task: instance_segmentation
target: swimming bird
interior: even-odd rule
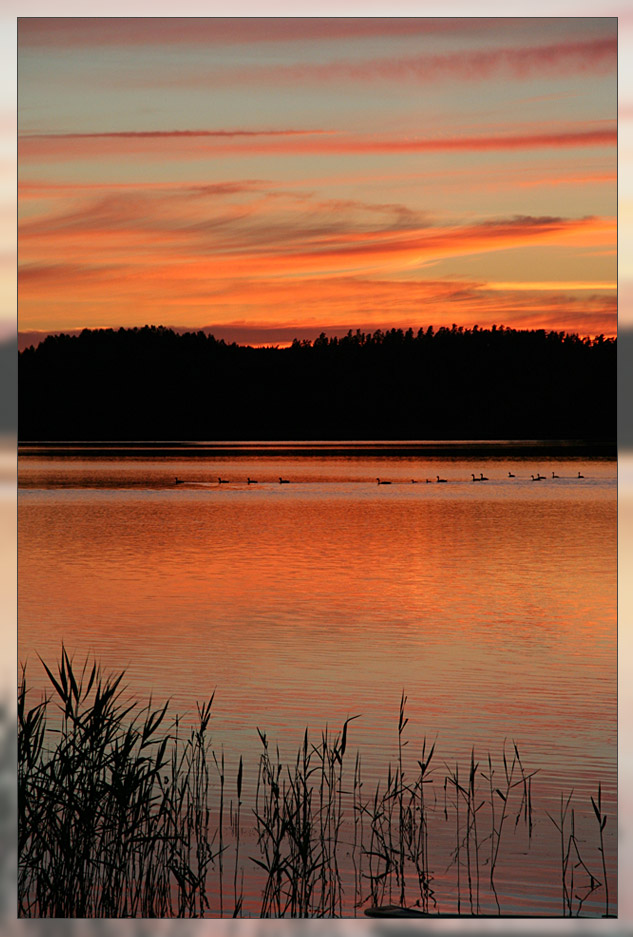
[[[555,479],[560,477],[553,471],[552,472],[552,478]]]
[[[436,478],[437,483],[445,483],[448,481],[445,479],[443,479],[439,477],[439,474]]]
[[[532,482],[533,481],[539,481],[540,479],[540,477],[536,477],[533,475],[531,475]]]
[[[218,484],[228,484],[229,482],[230,481],[226,479],[222,479],[221,477],[218,477]]]
[[[411,479],[411,483],[413,484],[417,483],[417,480],[413,479]]]
[[[427,484],[430,483],[432,483],[432,480],[428,478],[425,479],[425,480]]]
[[[247,479],[247,485],[256,484],[259,482],[256,480],[252,480],[249,476]]]
[[[581,474],[579,470],[578,473],[577,478],[581,479],[584,478],[584,475]]]
[[[391,481],[386,480],[382,480],[379,478],[377,478],[377,481],[378,485],[384,485],[391,484]]]
[[[177,477],[175,479],[175,484],[180,484],[184,483],[184,480],[182,480]]]
[[[476,477],[473,472],[471,474],[473,482],[478,482],[482,479]]]
[[[545,476],[541,476],[540,473],[540,471],[537,471],[537,481],[541,480],[545,480]]]
[[[289,480],[281,477],[279,477],[279,483],[282,484],[289,484]]]
[[[516,477],[513,473],[509,472],[508,473],[508,477],[512,478]]]
[[[483,476],[483,473],[480,472],[480,481],[484,481],[489,480],[488,477]]]

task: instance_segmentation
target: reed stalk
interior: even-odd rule
[[[253,804],[243,790],[247,764],[238,758],[233,796],[228,802],[225,758],[211,749],[210,724],[214,697],[197,706],[192,728],[168,714],[168,705],[140,704],[126,699],[122,675],[107,677],[95,663],[77,667],[63,648],[56,672],[43,663],[51,690],[32,703],[23,667],[18,694],[18,912],[20,917],[198,917],[252,914],[253,876],[261,877],[260,917],[339,917],[367,906],[413,905],[427,915],[439,915],[442,903],[459,914],[480,915],[490,900],[503,913],[494,875],[507,850],[501,848],[513,815],[515,830],[522,821],[530,844],[533,833],[532,772],[525,770],[517,745],[502,751],[503,771],[499,780],[490,754],[483,770],[473,748],[467,768],[457,763],[443,775],[444,821],[453,821],[451,859],[456,878],[437,895],[429,846],[437,856],[432,824],[443,809],[434,792],[435,746],[424,740],[414,769],[406,759],[406,694],[401,695],[397,729],[397,756],[367,798],[359,752],[347,782],[347,749],[351,716],[337,734],[326,728],[314,743],[306,730],[294,759],[283,760],[262,729],[257,730],[262,744]],[[590,896],[604,886],[604,914],[611,911],[604,832],[607,821],[599,784],[596,798],[591,798],[602,868],[601,880],[590,870],[586,842],[579,837],[572,794],[561,798],[557,820],[563,917],[586,914]],[[482,854],[489,867],[489,896],[482,890]],[[353,875],[353,896],[346,895],[342,871]],[[224,872],[232,868],[232,885],[225,896]]]
[[[602,813],[601,802],[601,785],[598,784],[597,805],[593,797],[590,798],[599,827],[599,834],[600,840],[599,851],[601,854],[603,878],[605,893],[605,909],[604,916],[609,918],[609,898],[608,879],[606,865],[606,859],[604,845],[604,831],[607,821],[607,815]]]

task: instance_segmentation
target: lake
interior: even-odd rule
[[[48,663],[57,661],[62,643],[78,662],[93,654],[107,670],[126,670],[129,690],[140,699],[171,700],[173,712],[189,713],[215,690],[212,740],[232,767],[244,756],[245,804],[250,807],[261,746],[257,726],[292,759],[307,726],[316,739],[324,726],[338,730],[350,715],[348,747],[362,753],[367,792],[398,755],[398,709],[403,691],[407,696],[406,756],[414,765],[424,739],[436,742],[436,884],[442,910],[454,910],[449,831],[442,815],[442,769],[490,755],[499,761],[516,741],[525,767],[533,772],[534,830],[531,840],[511,829],[497,883],[503,912],[561,914],[560,845],[552,819],[571,790],[587,866],[602,875],[590,798],[601,784],[612,912],[616,901],[617,659],[616,655],[617,467],[615,459],[562,454],[545,448],[396,445],[259,445],[218,447],[90,449],[23,448],[19,463],[19,656],[36,691],[47,685],[38,654]],[[603,914],[605,894],[599,888],[583,904],[583,913]]]

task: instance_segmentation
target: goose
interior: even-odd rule
[[[175,484],[180,484],[184,483],[184,480],[180,479],[177,476],[175,479]]]
[[[480,481],[485,481],[489,480],[488,477],[483,476],[483,473],[480,472]]]
[[[218,484],[228,484],[229,482],[230,481],[226,479],[222,479],[221,477],[218,477]]]
[[[448,481],[445,479],[443,479],[438,476],[440,475],[437,475],[436,478],[437,483],[445,483]]]
[[[259,482],[256,480],[252,480],[249,476],[247,479],[247,485],[256,484]]]
[[[531,475],[532,482],[533,481],[539,481],[540,479],[540,477],[536,477],[533,475]]]
[[[513,478],[517,477],[513,474],[514,473],[509,472],[508,473],[508,477]]]
[[[473,482],[478,482],[482,479],[476,477],[472,472],[471,475]]]
[[[540,475],[540,471],[537,471],[537,476],[536,481],[545,480],[545,476]]]
[[[417,483],[417,480],[415,479],[411,479],[411,483],[413,484]]]
[[[427,484],[432,483],[432,480],[428,478],[425,479],[425,480]]]
[[[279,479],[279,483],[282,484],[289,484],[289,480],[287,479],[285,479],[280,476]]]
[[[552,478],[555,479],[559,478],[561,476],[558,476],[553,470],[552,473]]]
[[[584,478],[584,475],[581,474],[579,470],[578,473],[577,478],[582,479]]]
[[[378,485],[384,485],[391,484],[391,481],[386,480],[382,480],[379,478],[377,478],[377,481]]]

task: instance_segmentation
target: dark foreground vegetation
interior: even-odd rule
[[[616,342],[601,336],[593,340],[560,332],[537,330],[440,328],[349,333],[341,339],[321,336],[313,342],[295,340],[290,348],[256,348],[227,344],[201,332],[180,335],[164,327],[85,331],[76,336],[50,336],[39,347],[24,349],[19,358],[19,435],[21,440],[190,440],[549,439],[588,439],[612,442],[616,439]]]
[[[397,757],[369,792],[358,755],[349,762],[350,718],[337,735],[324,731],[314,743],[306,733],[295,759],[283,761],[260,728],[261,754],[256,771],[240,762],[231,773],[211,746],[209,730],[213,699],[198,707],[197,717],[190,726],[168,716],[167,706],[137,705],[125,700],[121,676],[104,676],[95,664],[76,669],[64,650],[55,672],[46,667],[55,700],[30,701],[24,671],[19,693],[19,857],[18,912],[21,917],[163,917],[180,916],[339,917],[393,905],[427,914],[500,915],[516,893],[516,883],[526,877],[535,822],[532,792],[533,772],[526,771],[516,745],[505,746],[497,763],[489,756],[479,762],[473,753],[467,765],[439,765],[435,747],[424,741],[415,754],[413,770],[403,754],[407,739],[404,694],[397,725]],[[558,877],[556,915],[609,915],[615,902],[609,893],[604,838],[607,819],[598,793],[577,812],[570,794],[560,799],[560,810],[547,820]],[[520,837],[520,866],[504,876],[510,842]],[[523,914],[543,914],[542,896],[535,895]]]

